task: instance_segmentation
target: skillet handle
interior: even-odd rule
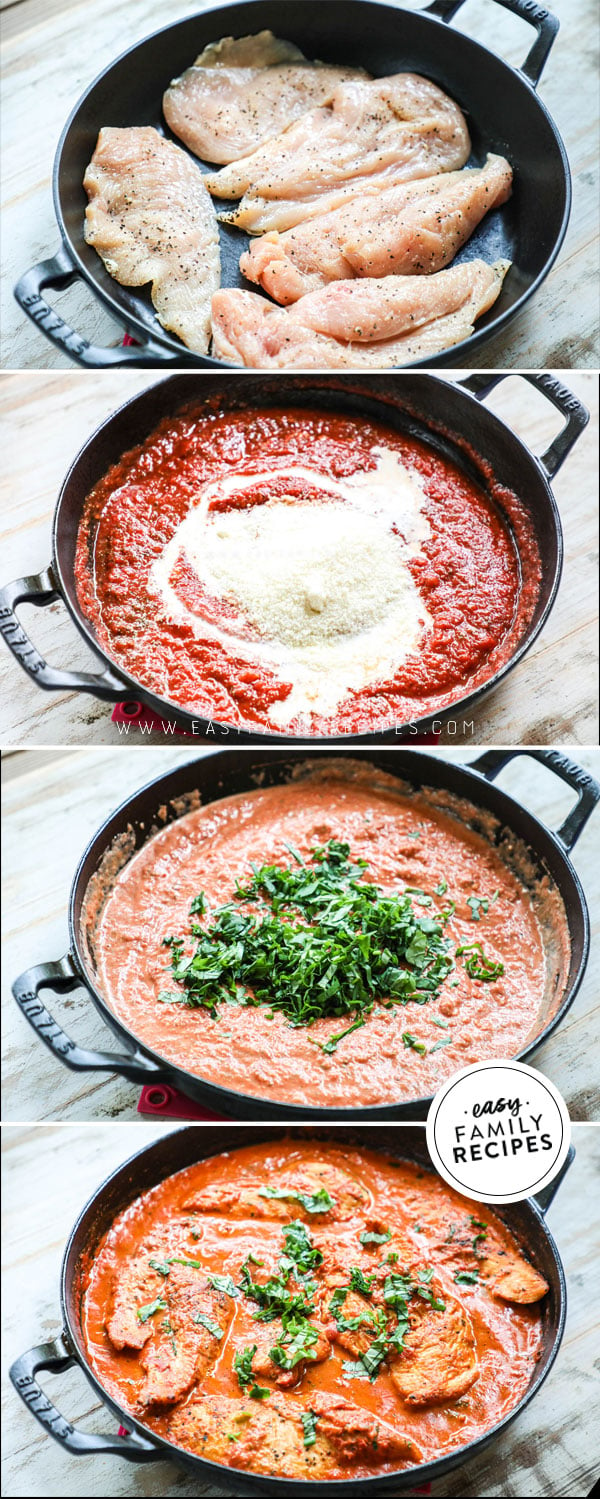
[[[600,784],[587,772],[556,749],[498,750],[486,751],[469,765],[488,780],[493,781],[504,766],[516,755],[530,755],[554,773],[577,793],[577,803],[554,834],[567,851],[571,851],[575,844],[600,798]]]
[[[133,1082],[145,1084],[167,1081],[167,1077],[160,1067],[138,1051],[130,1053],[116,1053],[86,1050],[75,1043],[44,1006],[38,996],[41,988],[50,988],[57,993],[71,991],[84,983],[69,953],[58,961],[43,963],[24,971],[12,984],[13,996],[22,1013],[39,1037],[60,1061],[69,1068],[76,1071],[111,1072],[121,1075]]]
[[[127,692],[126,685],[107,669],[99,674],[84,672],[58,671],[51,667],[41,655],[19,622],[15,607],[24,602],[39,607],[45,607],[59,599],[60,594],[50,565],[44,572],[12,581],[0,588],[0,631],[8,647],[19,664],[38,686],[46,690],[63,690],[87,692],[111,701],[120,701]]]
[[[62,289],[72,284],[80,274],[63,243],[56,255],[35,265],[24,273],[14,287],[14,296],[21,308],[53,344],[81,365],[96,368],[131,366],[154,367],[158,364],[179,365],[185,362],[184,358],[169,353],[149,339],[140,345],[110,348],[94,345],[71,328],[46,301],[41,293],[47,287]]]
[[[161,1458],[161,1453],[154,1445],[135,1433],[110,1436],[104,1436],[80,1430],[67,1421],[45,1394],[35,1377],[39,1370],[61,1373],[76,1364],[77,1360],[69,1351],[65,1334],[55,1340],[32,1348],[16,1359],[9,1370],[10,1379],[15,1389],[36,1419],[55,1440],[72,1455],[88,1455],[92,1453],[119,1456],[133,1462],[149,1462]]]
[[[575,1148],[571,1145],[562,1166],[557,1174],[550,1183],[534,1196],[533,1200],[541,1211],[544,1216],[551,1204],[566,1175],[572,1164],[576,1154]]]
[[[546,477],[551,480],[556,474],[570,451],[589,422],[590,414],[587,408],[569,389],[547,372],[537,373],[517,372],[552,403],[565,418],[565,424],[546,452],[537,459]],[[512,371],[496,374],[473,374],[457,383],[482,401],[489,392],[503,380],[511,377]]]
[[[535,27],[537,36],[520,70],[534,88],[537,86],[560,26],[560,22],[554,14],[532,0],[495,0],[503,7]],[[432,3],[425,7],[425,13],[435,16],[447,23],[451,21],[465,0],[432,0]]]

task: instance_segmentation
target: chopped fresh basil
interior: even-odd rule
[[[313,1246],[305,1224],[299,1221],[295,1220],[284,1227],[285,1257],[293,1262],[295,1269],[296,1276],[304,1277],[309,1275],[323,1263],[323,1255],[321,1251]]]
[[[248,1384],[253,1377],[252,1367],[252,1363],[254,1355],[257,1351],[257,1344],[251,1347],[247,1346],[240,1352],[235,1353],[233,1366],[238,1378],[238,1382],[242,1388]]]
[[[439,1298],[435,1297],[431,1291],[422,1286],[417,1288],[417,1294],[430,1305],[433,1310],[441,1312],[445,1311],[445,1302]]]
[[[372,1244],[383,1244],[389,1241],[392,1237],[391,1230],[386,1230],[382,1233],[368,1231],[364,1231],[359,1234],[359,1240],[362,1245]]]
[[[410,1297],[412,1289],[412,1280],[410,1274],[391,1273],[386,1278],[384,1284],[384,1300],[393,1307],[397,1305],[399,1301],[406,1302]]]
[[[291,1371],[301,1361],[313,1359],[319,1335],[318,1330],[303,1317],[288,1313],[283,1313],[283,1329],[275,1344],[269,1351],[270,1357],[276,1365],[286,1371]]]
[[[342,1366],[343,1372],[351,1378],[369,1379],[369,1374],[362,1360],[355,1361],[343,1361]]]
[[[478,1219],[471,1214],[470,1219],[472,1226],[477,1230],[472,1241],[472,1247],[475,1254],[479,1255],[479,1245],[485,1241],[487,1237],[488,1227],[486,1223]]]
[[[384,1327],[378,1335],[356,1362],[344,1362],[342,1366],[344,1371],[351,1377],[360,1378],[368,1377],[372,1383],[377,1376],[381,1365],[385,1358],[391,1341],[388,1337]]]
[[[317,1418],[313,1411],[309,1410],[301,1413],[301,1419],[303,1430],[303,1442],[305,1448],[311,1447],[316,1441],[316,1436]]]
[[[169,1274],[170,1264],[168,1259],[161,1261],[155,1258],[149,1258],[149,1266],[162,1276],[165,1277]]]
[[[325,1054],[332,1055],[336,1050],[338,1045],[344,1038],[365,1025],[365,1019],[360,1017],[348,1027],[342,1031],[334,1034],[324,1043],[316,1043]]]
[[[473,1285],[477,1284],[479,1276],[479,1270],[474,1270],[472,1271],[460,1271],[455,1273],[454,1278],[456,1284]]]
[[[350,1269],[350,1288],[364,1295],[370,1295],[376,1277],[374,1272],[367,1275],[363,1273],[362,1269],[355,1267]]]
[[[314,1311],[314,1305],[306,1298],[304,1290],[296,1292],[289,1291],[286,1284],[289,1272],[285,1266],[281,1275],[270,1278],[266,1283],[254,1282],[246,1264],[241,1273],[240,1290],[250,1299],[256,1302],[260,1309],[255,1315],[255,1321],[272,1321],[287,1314],[307,1317]]]
[[[421,1055],[425,1055],[427,1051],[427,1047],[425,1042],[419,1040],[411,1032],[402,1032],[402,1040],[405,1047],[411,1048]]]
[[[308,864],[291,848],[294,865],[283,869],[272,864],[254,868],[247,886],[238,885],[234,900],[212,911],[208,925],[189,924],[195,947],[190,958],[187,933],[163,939],[170,952],[171,977],[178,987],[178,1001],[215,1012],[224,1000],[266,1006],[270,1012],[282,1011],[293,1026],[310,1026],[319,1018],[350,1016],[352,1024],[319,1045],[332,1054],[340,1040],[364,1022],[378,1000],[387,1004],[424,1003],[436,996],[453,966],[442,918],[416,914],[412,895],[421,906],[432,907],[431,897],[419,890],[390,894],[363,878],[368,861],[351,859],[349,845],[333,839],[326,846],[314,848]],[[191,918],[203,909],[200,894],[193,903]],[[244,912],[244,903],[252,901],[253,914]]]
[[[255,1383],[252,1368],[253,1357],[257,1350],[257,1344],[250,1347],[245,1347],[242,1351],[235,1354],[233,1367],[238,1379],[238,1384],[252,1398],[262,1399],[268,1397],[271,1393],[268,1387],[261,1387]]]
[[[342,1309],[349,1291],[350,1287],[337,1287],[334,1292],[329,1303],[329,1311],[334,1318],[340,1331],[353,1331],[365,1324],[372,1324],[374,1320],[374,1314],[369,1307],[349,1319],[343,1314]]]
[[[465,968],[470,977],[485,982],[491,982],[504,974],[504,964],[486,958],[481,943],[473,943],[461,946],[456,949],[457,956],[469,954],[465,962]]]
[[[209,1284],[215,1289],[224,1293],[235,1299],[239,1296],[240,1292],[238,1288],[229,1274],[223,1275],[216,1273],[212,1273],[208,1275]]]
[[[275,1199],[298,1202],[307,1212],[314,1214],[327,1212],[334,1206],[334,1202],[327,1191],[323,1188],[318,1189],[315,1193],[311,1194],[292,1189],[278,1189],[270,1187],[263,1187],[258,1190],[259,1196]]]
[[[167,1302],[162,1297],[158,1297],[152,1302],[138,1309],[136,1315],[139,1322],[144,1323],[153,1315],[158,1311],[167,1309]]]
[[[466,902],[470,909],[473,920],[479,921],[482,913],[487,914],[490,906],[497,899],[499,892],[497,889],[490,898],[486,896],[482,897],[472,896],[468,897]]]
[[[202,1325],[212,1336],[218,1340],[222,1339],[224,1335],[223,1331],[217,1323],[201,1312],[199,1312],[192,1316],[192,1321],[196,1324]]]
[[[430,1049],[430,1054],[434,1053],[438,1050],[452,1043],[452,1036],[451,1034],[447,1036],[439,1039]]]

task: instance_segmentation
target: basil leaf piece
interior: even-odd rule
[[[216,1273],[209,1273],[208,1277],[209,1283],[213,1288],[224,1293],[235,1299],[239,1297],[240,1291],[229,1274],[223,1275]]]
[[[311,1194],[292,1189],[278,1189],[270,1187],[263,1187],[258,1189],[258,1195],[267,1198],[298,1202],[308,1212],[312,1214],[324,1213],[334,1207],[334,1202],[327,1191],[323,1188],[318,1189],[315,1193]]]
[[[194,1314],[191,1320],[196,1324],[202,1325],[216,1340],[221,1340],[224,1335],[224,1333],[220,1326],[203,1313],[201,1312]]]
[[[317,1418],[313,1411],[309,1410],[301,1413],[301,1421],[303,1428],[303,1443],[305,1448],[311,1447],[316,1441],[316,1436]]]
[[[139,1322],[144,1323],[153,1315],[160,1310],[167,1310],[167,1302],[161,1297],[157,1297],[154,1301],[142,1307],[137,1309],[136,1316]]]

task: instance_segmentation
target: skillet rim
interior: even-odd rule
[[[252,5],[258,0],[226,0],[225,4],[218,5],[158,28],[122,52],[92,80],[74,105],[60,134],[55,153],[52,171],[52,196],[55,215],[60,233],[78,273],[111,314],[128,329],[132,327],[141,335],[142,344],[150,340],[158,343],[168,353],[193,360],[193,367],[242,370],[247,367],[205,355],[195,354],[162,327],[155,316],[156,328],[151,328],[133,312],[123,313],[116,298],[106,289],[97,285],[92,273],[87,268],[67,229],[60,202],[62,154],[69,133],[81,108],[99,83],[116,67],[143,45],[175,29],[183,23],[239,9],[240,4]],[[547,259],[532,282],[510,307],[468,337],[431,357],[412,361],[410,365],[391,367],[395,369],[426,369],[433,366],[460,367],[483,341],[501,331],[535,293],[552,268],[562,247],[570,220],[572,204],[572,179],[569,160],[562,136],[552,116],[537,92],[537,88],[520,69],[508,63],[489,47],[459,30],[453,30],[453,34],[461,37],[461,44],[495,63],[528,91],[544,116],[557,149],[557,161],[561,166],[564,203],[558,235]],[[386,0],[354,0],[359,4],[366,4],[431,23],[447,32],[449,24],[424,10],[411,12]]]
[[[122,1022],[101,994],[89,974],[82,951],[83,945],[75,912],[81,882],[81,905],[82,911],[91,874],[83,884],[84,866],[96,843],[115,818],[122,816],[133,801],[153,789],[157,788],[157,802],[170,799],[158,791],[161,782],[167,782],[179,767],[172,768],[151,779],[128,797],[106,817],[89,840],[80,857],[73,876],[68,899],[69,950],[75,967],[101,1017],[126,1045],[150,1058],[163,1072],[167,1071],[186,1095],[185,1080],[190,1079],[209,1096],[209,1107],[213,1103],[226,1108],[228,1099],[235,1099],[243,1110],[268,1108],[275,1111],[269,1118],[291,1123],[300,1121],[303,1111],[310,1122],[349,1124],[364,1122],[396,1123],[411,1122],[404,1117],[409,1110],[423,1111],[432,1103],[433,1095],[375,1105],[355,1105],[345,1110],[337,1107],[295,1104],[287,1101],[241,1092],[191,1073],[153,1049]],[[590,946],[590,916],[585,893],[574,865],[557,835],[532,812],[509,793],[471,766],[460,764],[416,750],[399,750],[419,757],[419,761],[452,766],[461,777],[466,775],[467,785],[464,794],[477,809],[482,803],[470,796],[469,789],[484,782],[501,804],[505,802],[534,824],[537,842],[528,844],[538,863],[544,865],[544,857],[538,852],[540,840],[549,839],[559,857],[559,866],[567,881],[571,880],[573,894],[582,928],[581,954],[573,980],[566,984],[561,1002],[542,1030],[510,1060],[526,1062],[551,1036],[563,1022],[579,991],[588,965]],[[239,752],[215,747],[206,754],[185,762],[181,769],[201,764],[203,760]],[[571,934],[572,923],[566,898],[556,879],[551,876],[563,903],[572,957]],[[499,810],[500,823],[512,830],[510,819]],[[295,747],[292,753],[299,758],[307,752]],[[207,807],[222,798],[213,797],[201,807]],[[421,789],[426,782],[418,770]],[[366,758],[373,752],[366,748],[362,752]],[[349,748],[348,758],[357,752]],[[251,1122],[245,1115],[243,1122]]]
[[[83,1205],[67,1239],[62,1258],[60,1274],[60,1296],[63,1325],[67,1331],[67,1341],[79,1366],[104,1403],[128,1427],[133,1426],[138,1434],[158,1447],[165,1457],[177,1463],[200,1463],[216,1481],[225,1482],[223,1472],[248,1479],[252,1487],[266,1482],[267,1492],[279,1497],[310,1495],[320,1486],[349,1499],[358,1483],[365,1494],[391,1493],[391,1485],[412,1486],[419,1479],[427,1483],[458,1467],[481,1451],[515,1420],[527,1404],[537,1395],[554,1364],[560,1348],[565,1329],[568,1299],[566,1275],[561,1255],[544,1213],[534,1198],[525,1198],[517,1204],[488,1205],[492,1213],[498,1213],[499,1206],[511,1216],[511,1209],[519,1207],[531,1213],[536,1232],[550,1252],[557,1275],[555,1325],[551,1327],[547,1361],[543,1368],[536,1367],[529,1386],[516,1406],[491,1428],[456,1451],[431,1461],[380,1475],[374,1474],[359,1478],[327,1480],[294,1479],[229,1468],[178,1446],[146,1426],[109,1396],[80,1350],[79,1341],[73,1336],[67,1275],[68,1260],[71,1252],[75,1253],[74,1241],[86,1215],[93,1207],[99,1197],[121,1173],[129,1173],[133,1190],[133,1167],[140,1158],[167,1139],[198,1130],[198,1125],[188,1124],[164,1131],[157,1139],[141,1147],[111,1172]],[[257,1127],[277,1133],[280,1128],[285,1135],[285,1126],[256,1121],[239,1127],[241,1132]],[[396,1123],[396,1128],[426,1131],[424,1123]],[[198,1156],[199,1161],[224,1153],[219,1148]],[[78,1320],[82,1299],[79,1290],[75,1290]],[[440,1175],[429,1161],[429,1168],[434,1176]],[[170,1171],[160,1182],[179,1173]],[[307,1136],[313,1126],[308,1122],[305,1128]],[[380,1150],[377,1145],[369,1143],[366,1148]]]

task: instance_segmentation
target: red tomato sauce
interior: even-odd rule
[[[270,713],[289,695],[292,685],[252,655],[256,632],[250,620],[238,651],[183,622],[174,622],[148,584],[150,570],[195,503],[201,486],[225,476],[245,477],[269,468],[307,464],[335,481],[376,468],[375,448],[391,449],[424,486],[429,535],[408,565],[431,622],[420,643],[389,678],[346,693],[330,717],[304,716],[287,724],[284,733],[336,735],[382,730],[448,707],[493,676],[510,658],[535,607],[540,579],[539,556],[526,510],[515,496],[502,491],[502,509],[452,461],[427,445],[376,421],[306,409],[211,410],[206,404],[164,419],[143,444],[122,456],[87,497],[79,530],[75,566],[78,599],[104,651],[128,674],[159,697],[210,720],[249,729],[281,732]],[[228,599],[209,597],[184,556],[179,557],[174,582],[197,621],[226,620],[232,609]],[[232,499],[213,500],[211,509],[248,508],[278,497],[276,482],[267,491],[260,484]],[[310,507],[311,487],[299,483],[293,498]]]

